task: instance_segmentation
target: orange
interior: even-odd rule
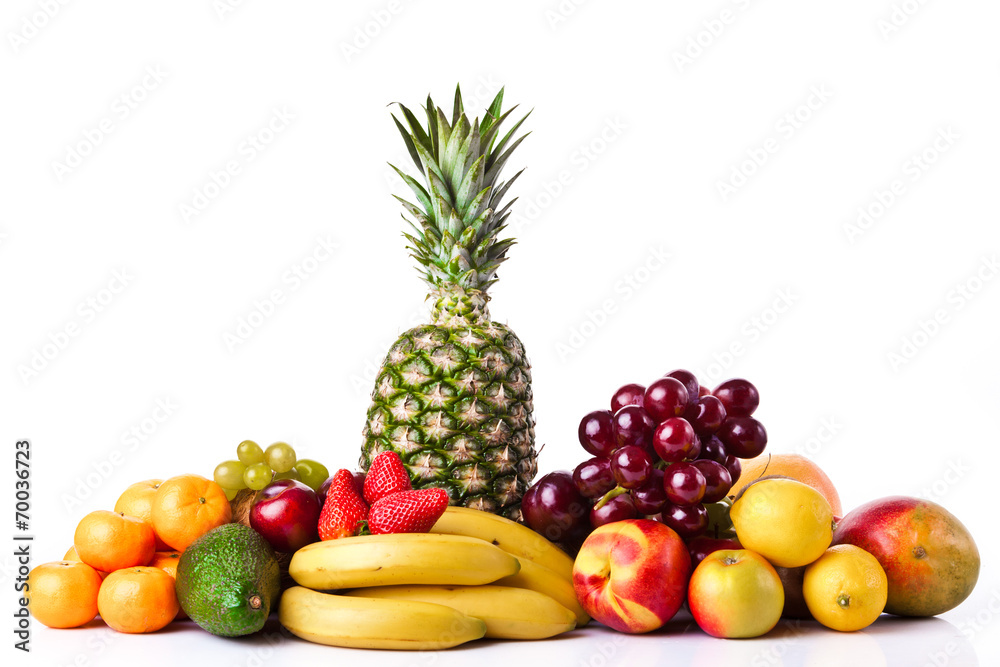
[[[150,479],[130,485],[119,498],[114,507],[115,512],[120,513],[140,519],[152,525],[152,503],[156,492],[163,480],[157,479]],[[167,551],[171,548],[157,535],[156,540],[156,551]]]
[[[174,619],[179,609],[173,577],[157,567],[140,566],[117,570],[109,575],[101,586],[97,600],[98,610],[103,620],[115,630],[125,633],[145,633],[154,632],[164,627]]]
[[[169,575],[176,580],[177,566],[180,558],[181,552],[177,551],[157,551],[154,556],[153,560],[149,563],[149,567],[156,567],[163,570]],[[177,620],[187,618],[186,613],[180,607],[177,616]]]
[[[742,474],[734,483],[729,493],[730,496],[736,496],[744,488],[759,477],[777,475],[791,478],[813,487],[826,499],[836,517],[842,517],[842,507],[838,492],[829,478],[812,460],[797,454],[772,454],[766,452],[755,458],[742,461]]]
[[[63,561],[69,561],[82,562],[78,554],[75,546],[69,548],[64,556]],[[97,570],[98,574],[101,576],[102,580],[109,574],[108,572]]]
[[[155,537],[153,529],[149,524],[136,518],[105,510],[98,510],[86,515],[77,526],[74,537],[74,545],[81,560],[98,570],[110,572],[123,568],[146,564],[152,559],[155,549]]]
[[[83,625],[94,619],[98,612],[98,596],[101,585],[101,577],[95,569],[83,562],[65,560],[42,564],[36,567],[28,574],[27,585],[28,608],[36,620],[51,628],[71,628]]]
[[[180,558],[181,552],[177,551],[157,551],[148,566],[158,568],[163,570],[172,577],[176,579],[177,564]]]
[[[157,534],[174,549],[183,551],[200,536],[219,526],[231,522],[232,510],[224,490],[216,483],[198,475],[188,474],[170,478],[161,484],[153,500],[152,518]]]

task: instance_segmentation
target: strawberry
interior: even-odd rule
[[[375,457],[364,480],[364,498],[369,504],[373,504],[384,497],[398,492],[412,489],[410,477],[399,456],[396,452],[387,450],[382,452]]]
[[[354,475],[349,469],[339,469],[333,477],[318,521],[318,530],[321,541],[356,535],[368,517],[369,510],[368,506],[358,493]]]
[[[426,489],[401,491],[382,498],[372,505],[369,517],[368,525],[372,534],[397,533],[413,533],[428,532],[443,514],[449,502],[448,493],[442,488],[427,488]]]

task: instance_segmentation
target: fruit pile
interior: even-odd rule
[[[248,439],[237,447],[238,460],[224,462],[215,469],[216,482],[194,474],[142,481],[128,487],[115,504],[114,511],[98,510],[83,517],[74,533],[74,543],[62,560],[39,565],[28,574],[27,603],[33,616],[47,626],[57,628],[79,627],[99,616],[113,629],[126,633],[153,633],[177,619],[191,618],[200,626],[218,635],[233,636],[258,631],[276,604],[280,590],[278,552],[292,552],[319,539],[316,530],[321,505],[316,491],[327,479],[326,467],[312,460],[297,460],[292,446],[278,441],[264,450]],[[245,526],[234,522],[234,501],[243,488],[252,496],[252,505]]]
[[[295,553],[288,569],[297,585],[282,593],[278,619],[291,633],[313,642],[346,647],[394,649],[444,649],[481,638],[510,639],[542,639],[564,633],[590,621],[575,596],[571,578],[573,559],[529,529],[497,515],[460,507],[448,507],[433,525],[431,533],[417,532],[349,535],[312,544]],[[416,492],[400,491],[396,495]]]
[[[398,454],[390,450],[377,454],[365,475],[341,468],[330,479],[318,525],[319,541],[296,551],[289,564],[289,574],[296,584],[283,593],[278,619],[292,633],[314,642],[347,647],[444,649],[483,637],[503,639],[541,639],[564,633],[589,620],[576,599],[571,579],[572,559],[529,529],[504,518],[469,508],[448,507],[448,494],[441,488],[412,489],[412,482]]]
[[[52,628],[71,628],[86,624],[99,615],[113,629],[126,633],[148,633],[163,628],[177,617],[184,617],[175,589],[175,578],[183,560],[182,553],[204,534],[231,521],[231,506],[222,489],[212,481],[196,475],[181,475],[165,480],[153,479],[130,485],[119,498],[113,511],[96,510],[83,517],[75,530],[74,543],[62,560],[39,565],[29,573],[27,591],[29,610],[38,621]]]
[[[833,496],[826,477],[812,463],[804,476],[816,486],[783,475],[764,475],[750,481],[734,499],[729,513],[736,535],[731,544],[710,545],[696,562],[676,531],[659,522],[643,518],[604,523],[584,540],[574,565],[574,586],[583,608],[596,620],[621,632],[640,633],[657,630],[671,619],[685,600],[697,625],[711,636],[727,638],[757,637],[772,630],[781,618],[812,619],[833,630],[854,631],[868,627],[884,612],[909,616],[933,616],[954,608],[969,596],[978,578],[981,557],[969,532],[954,516],[935,503],[912,498],[892,497],[870,502],[837,519],[826,497]]]
[[[734,481],[741,476],[741,460],[759,456],[768,444],[764,425],[752,416],[761,401],[756,387],[744,379],[730,379],[709,392],[689,370],[675,370],[648,385],[626,384],[613,393],[609,410],[590,411],[580,422],[578,434],[582,447],[594,457],[581,462],[571,474],[561,470],[541,478],[524,496],[521,509],[528,524],[574,553],[590,531],[605,524],[645,516],[661,522],[689,541],[703,534],[725,508],[715,505],[726,498]],[[712,537],[721,537],[716,529]]]
[[[426,125],[402,104],[396,124],[423,182],[397,169],[417,203],[401,200],[413,231],[404,235],[428,288],[433,321],[404,332],[390,349],[377,375],[363,433],[359,473],[341,468],[334,473],[280,441],[264,449],[249,439],[214,470],[214,481],[195,475],[142,482],[128,488],[112,511],[98,510],[82,518],[64,560],[38,566],[28,574],[28,608],[38,621],[53,628],[79,627],[99,615],[111,628],[128,633],[154,632],[185,615],[209,633],[230,637],[258,632],[274,610],[287,630],[308,641],[337,646],[400,649],[442,649],[482,638],[542,639],[565,633],[595,620],[620,632],[637,633],[661,629],[686,603],[697,626],[710,635],[732,639],[769,633],[781,617],[811,619],[842,632],[864,628],[885,612],[913,616],[937,615],[965,601],[977,581],[980,559],[974,540],[958,519],[934,503],[900,496],[873,501],[838,519],[841,504],[830,480],[808,460],[764,454],[768,434],[754,415],[761,398],[751,382],[732,378],[709,391],[688,371],[676,370],[646,386],[628,384],[614,392],[608,409],[588,413],[578,427],[579,442],[591,457],[572,470],[549,473],[530,485],[537,471],[530,364],[515,332],[489,317],[489,291],[514,239],[500,238],[510,212],[502,200],[518,174],[504,181],[499,174],[522,137],[514,137],[525,117],[503,134],[502,89],[481,117],[469,120],[457,89],[451,115],[426,98]]]

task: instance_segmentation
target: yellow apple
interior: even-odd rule
[[[712,636],[727,638],[747,638],[760,636],[771,630],[780,619],[784,603],[783,585],[773,566],[759,554],[745,549],[716,551],[707,555],[692,573],[688,590],[688,604],[693,617],[701,629]]]

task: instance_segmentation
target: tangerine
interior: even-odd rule
[[[216,527],[231,522],[232,510],[224,490],[214,482],[198,475],[188,474],[171,478],[162,483],[157,491],[152,503],[152,520],[157,534],[175,550],[183,551],[199,537]]]
[[[77,526],[74,536],[74,546],[81,561],[101,571],[110,572],[123,568],[147,564],[152,558],[155,551],[155,535],[151,525],[137,518],[105,510],[97,510],[85,516]]]
[[[102,580],[98,572],[88,564],[78,561],[63,560],[42,564],[32,569],[27,578],[27,590],[25,596],[28,600],[28,609],[36,620],[50,628],[71,628],[83,625],[94,619],[98,612],[98,596]]]
[[[135,483],[126,488],[115,504],[114,511],[120,513],[140,519],[152,525],[152,503],[158,489],[163,480],[157,479],[150,479]],[[156,551],[167,551],[171,548],[156,534]]]
[[[150,567],[156,567],[163,570],[176,580],[177,570],[177,566],[182,552],[176,551],[157,551],[154,555],[153,559],[149,564]],[[180,620],[188,617],[182,608],[179,608],[176,619]]]
[[[121,569],[111,573],[101,586],[97,600],[98,610],[103,620],[116,631],[133,634],[154,632],[166,626],[176,617],[179,607],[173,578],[160,568],[144,566]]]

